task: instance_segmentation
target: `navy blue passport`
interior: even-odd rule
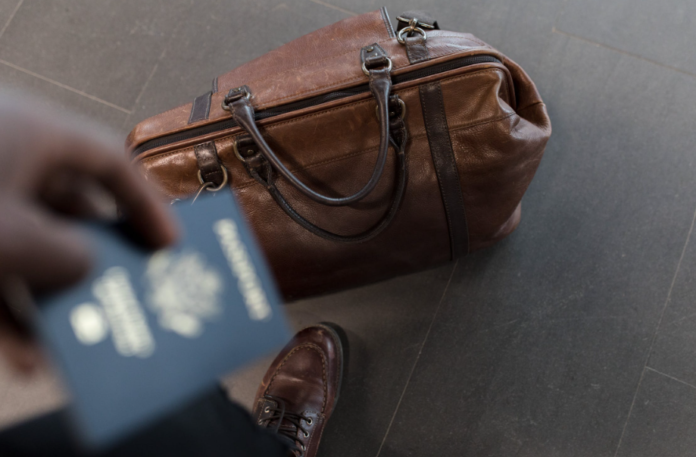
[[[263,355],[268,355],[286,343],[291,336],[279,303],[279,297],[270,273],[231,193],[222,192],[198,200],[192,205],[185,200],[172,207],[179,217],[184,236],[176,247],[152,253],[144,251],[113,228],[93,227],[85,229],[94,246],[96,261],[92,272],[84,282],[70,290],[39,300],[38,328],[64,377],[73,397],[71,407],[81,436],[88,445],[102,447],[162,416],[217,382],[221,376]]]

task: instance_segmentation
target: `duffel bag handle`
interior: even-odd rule
[[[250,157],[244,158],[241,153],[237,153],[252,177],[266,188],[272,197],[283,211],[297,223],[310,232],[320,237],[331,241],[345,243],[355,243],[364,242],[374,238],[390,225],[398,210],[405,193],[407,177],[405,147],[408,138],[403,119],[399,116],[395,116],[391,121],[393,134],[390,140],[396,152],[396,184],[391,199],[390,207],[379,221],[370,228],[361,233],[353,235],[342,235],[325,230],[309,221],[300,215],[283,196],[276,186],[271,164],[263,159],[259,160],[260,153],[252,150],[246,150]]]
[[[361,200],[371,193],[377,185],[384,171],[390,143],[389,100],[391,89],[391,73],[392,63],[382,48],[375,44],[361,49],[362,65],[363,70],[369,77],[369,88],[377,103],[381,134],[378,158],[372,174],[366,185],[356,193],[350,196],[334,198],[323,195],[315,191],[302,182],[282,163],[263,137],[255,122],[255,112],[250,100],[251,96],[249,88],[244,86],[230,90],[223,102],[223,108],[231,113],[237,124],[249,134],[258,147],[262,155],[273,167],[282,176],[303,194],[314,201],[330,206],[345,206]]]
[[[247,86],[231,90],[223,102],[223,108],[230,111],[237,124],[248,133],[249,137],[238,137],[234,142],[235,153],[252,177],[266,188],[272,197],[284,212],[305,229],[318,236],[335,242],[352,243],[363,242],[373,238],[386,229],[395,217],[405,193],[407,177],[405,149],[409,137],[404,120],[405,105],[397,95],[391,96],[391,61],[379,45],[375,44],[361,49],[362,70],[369,76],[369,88],[376,101],[381,134],[378,158],[370,180],[359,192],[348,197],[334,198],[322,195],[309,188],[292,174],[282,163],[271,149],[256,126],[254,109],[250,101],[251,95]],[[317,202],[331,206],[344,206],[362,199],[374,190],[384,171],[390,144],[393,145],[396,155],[396,181],[389,208],[377,223],[362,233],[351,235],[342,235],[325,230],[307,220],[294,209],[277,188],[274,174],[275,170],[305,195]],[[240,152],[240,143],[245,143],[244,152]]]

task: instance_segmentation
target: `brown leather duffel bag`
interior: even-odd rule
[[[231,186],[266,253],[284,296],[289,299],[337,290],[423,269],[489,246],[513,232],[520,220],[520,202],[540,162],[551,128],[545,106],[529,76],[510,59],[470,34],[439,30],[438,23],[423,13],[412,12],[401,15],[395,32],[384,9],[353,17],[297,39],[214,80],[213,90],[190,103],[141,122],[128,137],[128,152],[150,180],[157,181],[172,199]]]

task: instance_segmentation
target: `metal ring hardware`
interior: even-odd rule
[[[369,76],[369,71],[366,66],[366,63],[363,63],[362,66],[362,70],[364,73],[364,74]],[[389,73],[392,69],[392,62],[390,58],[386,58],[388,62],[387,70]]]
[[[227,185],[228,181],[228,173],[225,167],[221,165],[221,169],[223,174],[223,181],[219,186],[215,187],[209,187],[214,184],[203,180],[202,173],[200,169],[199,169],[197,174],[199,182],[200,182],[201,186],[205,186],[206,190],[212,192],[216,192],[221,190]]]
[[[405,102],[400,98],[398,98],[398,101],[401,108],[401,112],[399,116],[402,120],[405,119],[407,109],[406,106]],[[375,113],[378,119],[379,119],[379,106],[375,106]]]
[[[250,99],[251,95],[249,91],[246,87],[239,87],[241,88],[232,89],[225,98],[223,98],[221,105],[223,110],[230,111],[230,108],[228,103],[228,98],[230,98],[230,93],[236,92],[240,92],[242,95],[239,97],[235,97],[235,99],[229,101],[239,100],[237,99],[243,98]]]
[[[425,31],[421,28],[419,27],[413,27],[409,26],[409,27],[404,28],[399,31],[397,37],[397,41],[401,44],[405,44],[405,39],[403,38],[403,34],[405,33],[416,32],[422,35],[424,43],[427,39],[427,35]]]

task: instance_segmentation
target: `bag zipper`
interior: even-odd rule
[[[368,83],[313,97],[303,100],[255,112],[255,120],[261,120],[318,105],[370,91]],[[146,141],[133,150],[133,158],[152,149],[209,134],[237,127],[237,123],[231,118],[227,118],[220,121],[181,132],[162,136]],[[482,63],[502,63],[498,58],[488,55],[477,55],[464,57],[399,75],[392,76],[392,81],[394,85],[419,79],[456,69]]]

